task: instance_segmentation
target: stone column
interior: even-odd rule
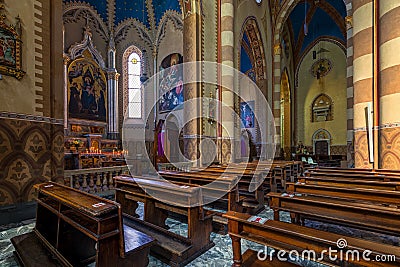
[[[108,98],[108,108],[107,112],[108,120],[108,138],[113,140],[119,139],[119,127],[118,123],[119,119],[118,112],[118,81],[119,75],[115,67],[115,63],[116,51],[113,37],[111,37],[108,50],[108,65],[107,76],[108,90],[107,94]]]
[[[346,22],[347,30],[347,74],[346,76],[347,80],[347,167],[354,167],[354,129],[353,125],[354,117],[354,111],[353,107],[354,103],[354,98],[353,75],[353,49],[353,19],[352,15],[353,13],[351,0],[347,0],[346,3],[347,17],[345,18]]]
[[[185,63],[192,62],[196,62],[201,60],[201,52],[202,48],[201,43],[201,25],[200,0],[188,0],[184,2],[184,26],[183,33],[184,43],[183,58]],[[189,102],[191,103],[184,102],[184,120],[186,124],[184,127],[184,151],[186,159],[191,160],[195,160],[199,158],[199,151],[198,147],[201,131],[199,119],[190,120],[190,118],[197,118],[200,113],[200,103]],[[185,102],[200,97],[200,83],[188,83],[185,81],[190,81],[199,80],[199,76],[200,70],[195,67],[187,68],[186,66],[183,70],[183,74],[185,82],[184,96]]]
[[[280,132],[281,134],[281,120],[280,99],[281,95],[280,91],[281,75],[281,46],[278,42],[274,45],[273,70],[274,75],[273,80],[273,97],[272,110],[274,118],[275,128],[275,140],[276,148],[275,155],[278,156],[280,155],[281,141]]]
[[[373,83],[373,4],[372,0],[353,0],[353,66],[354,104],[353,108],[354,112],[354,138],[355,160],[355,167],[360,168],[373,168],[369,161],[369,155],[367,133],[365,113],[365,109],[369,104],[372,109]]]
[[[400,75],[400,56],[399,52],[400,42],[400,1],[378,1],[379,19],[378,35],[379,49],[379,69],[380,117],[380,168],[389,169],[400,169],[400,115],[398,108],[400,101]]]
[[[234,81],[234,74],[233,70],[234,64],[234,14],[235,9],[233,0],[221,0],[221,57],[222,65],[228,66],[228,68],[222,67],[221,74],[221,81],[222,99],[220,100],[224,105],[222,108],[222,135],[219,140],[220,158],[220,163],[227,163],[235,161],[235,155],[239,153],[233,153],[235,145],[234,143],[236,134],[235,129],[235,117],[233,113],[235,104]]]

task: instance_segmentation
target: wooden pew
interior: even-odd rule
[[[303,251],[315,251],[316,257],[309,253],[304,253],[306,259],[313,260],[318,259],[318,262],[332,266],[347,266],[348,263],[358,266],[376,267],[385,266],[399,266],[400,260],[400,247],[388,245],[351,237],[345,237],[341,235],[326,232],[293,224],[272,220],[268,220],[263,224],[256,222],[250,222],[251,215],[234,212],[229,212],[223,216],[228,219],[228,231],[232,240],[233,256],[233,267],[246,266],[295,266],[287,262],[280,262],[275,258],[273,262],[257,260],[256,251],[247,251],[243,256],[241,252],[241,239],[245,239],[274,248],[274,249],[289,252],[295,250],[301,255]],[[394,255],[396,262],[382,262],[363,260],[362,255],[365,250],[371,250],[369,258],[374,259],[378,256]],[[341,262],[340,252],[331,254],[336,257],[329,257],[327,251],[336,250],[340,250],[337,245],[337,241],[344,238],[347,242],[347,246],[342,249],[344,255]],[[353,257],[345,251],[358,251],[361,261],[357,261],[356,257]]]
[[[308,184],[298,182],[296,183],[287,183],[287,193],[300,193],[308,195],[325,196],[337,198],[349,199],[354,200],[366,201],[378,204],[389,206],[400,207],[400,192],[394,191],[380,190],[364,188],[347,188],[343,187],[323,186],[318,185]]]
[[[42,184],[34,185],[39,194],[37,198],[38,204],[35,230],[30,233],[12,238],[12,242],[15,248],[15,254],[21,266],[84,266],[93,262],[98,266],[133,266],[142,267],[147,266],[150,247],[156,242],[153,238],[122,223],[121,209],[120,205],[114,202],[51,182]]]
[[[400,236],[400,210],[396,208],[368,203],[353,202],[348,199],[331,198],[320,196],[313,196],[301,194],[290,195],[286,193],[282,194],[272,192],[267,195],[271,198],[270,206],[274,211],[274,219],[279,221],[279,211],[291,212],[292,221],[296,223],[301,224],[304,218],[311,218],[315,220],[339,224],[372,231],[384,233],[391,235]]]
[[[342,178],[355,179],[361,179],[370,180],[385,181],[389,182],[390,181],[396,182],[400,182],[400,176],[395,174],[374,172],[366,173],[355,171],[354,172],[348,171],[343,172],[339,171],[335,172],[331,171],[327,172],[323,171],[309,171],[304,174],[308,177],[314,177],[321,178],[328,177],[342,179]]]
[[[158,172],[164,179],[172,181],[185,181],[186,183],[204,186],[206,184],[208,189],[211,184],[214,188],[220,184],[219,188],[225,191],[228,196],[228,210],[234,210],[238,211],[240,209],[252,214],[257,214],[265,208],[264,197],[264,191],[262,187],[257,188],[254,192],[246,192],[243,187],[248,188],[251,182],[250,181],[242,180],[239,176],[234,174],[218,175],[217,173],[213,174],[209,172],[182,172],[160,171]],[[233,188],[238,188],[239,198],[229,196],[232,193],[237,191],[232,191]],[[251,203],[246,203],[246,200],[250,202],[247,198],[251,197]],[[236,199],[236,203],[231,202]]]
[[[360,188],[366,188],[382,190],[396,191],[400,191],[400,182],[388,182],[376,180],[365,180],[348,178],[332,177],[301,177],[298,182],[309,184],[329,186],[337,187]]]
[[[158,241],[156,245],[151,248],[151,253],[161,260],[172,266],[183,266],[185,265],[212,247],[214,244],[210,239],[210,234],[212,230],[212,214],[205,210],[203,206],[203,198],[202,191],[199,187],[193,186],[178,186],[165,181],[141,177],[124,177],[120,176],[114,178],[116,190],[116,201],[121,204],[123,213],[130,220],[128,225],[153,237]],[[187,238],[168,231],[165,222],[169,212],[175,213],[187,217],[188,231]],[[144,202],[144,216],[143,220],[138,219],[136,212],[138,206],[137,202]]]

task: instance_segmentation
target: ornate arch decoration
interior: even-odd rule
[[[107,121],[107,98],[108,94],[106,65],[101,55],[93,44],[92,39],[92,35],[89,26],[86,26],[83,39],[80,43],[76,43],[69,48],[68,53],[65,58],[69,63],[67,67],[65,75],[66,79],[65,89],[68,95],[68,117],[78,119],[84,119],[106,123]]]
[[[249,38],[250,44],[250,49],[251,51],[250,58],[253,62],[252,63],[255,73],[256,81],[263,80],[267,78],[266,71],[266,62],[263,43],[261,36],[260,29],[256,20],[256,18],[251,16],[247,18],[243,24],[240,35],[240,42],[241,42],[245,32]],[[239,54],[238,58],[240,63],[240,51],[241,43],[239,44]]]
[[[182,15],[176,11],[172,10],[167,10],[164,14],[159,23],[155,40],[156,47],[158,48],[158,47],[162,40],[165,36],[166,26],[168,21],[172,22],[176,30],[183,32],[183,24]]]
[[[98,13],[90,4],[82,2],[69,2],[63,4],[63,23],[65,24],[75,22],[79,19],[86,16],[86,19],[91,21],[94,25],[95,31],[101,35],[104,40],[108,40],[110,35],[108,28],[106,24]]]
[[[137,32],[143,41],[150,45],[154,45],[154,39],[148,28],[140,21],[135,18],[127,18],[119,23],[115,28],[114,33],[114,37],[116,45],[117,44],[124,40],[125,40],[130,29],[134,28]]]
[[[341,40],[337,38],[329,36],[322,36],[312,42],[304,51],[301,57],[299,58],[298,63],[296,63],[295,83],[296,88],[297,86],[298,88],[298,76],[301,65],[305,58],[308,53],[312,50],[314,46],[320,42],[324,42],[322,41],[329,42],[335,44],[340,48],[341,48],[345,55],[346,55],[346,44]]]
[[[70,60],[74,60],[80,57],[83,57],[85,51],[88,51],[96,62],[101,68],[105,70],[106,69],[106,65],[104,60],[94,45],[92,39],[92,34],[90,29],[87,25],[84,32],[84,37],[82,41],[71,46],[68,51],[68,56]]]
[[[330,148],[332,137],[330,133],[325,129],[324,129],[321,128],[314,132],[314,133],[312,137],[313,149],[313,150],[315,154],[316,143],[319,142],[323,141],[327,142],[328,146],[328,155],[330,155]]]
[[[313,101],[311,107],[311,122],[314,122],[329,121],[333,120],[333,102],[331,98],[327,95],[322,93],[322,94],[318,95]]]
[[[123,116],[120,117],[126,116],[125,115],[128,110],[129,95],[128,88],[129,79],[128,74],[128,66],[126,63],[128,60],[129,56],[133,53],[137,53],[142,60],[141,61],[142,66],[141,70],[143,71],[143,54],[141,50],[136,46],[134,45],[130,45],[124,52],[122,58],[122,65],[123,91]],[[143,99],[143,90],[142,92],[142,101]],[[143,105],[142,107],[142,112],[143,110]]]

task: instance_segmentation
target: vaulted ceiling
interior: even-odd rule
[[[108,17],[110,13],[110,8],[112,8],[116,11],[113,19],[115,25],[117,25],[124,20],[129,18],[133,18],[138,20],[149,28],[152,22],[152,18],[154,18],[154,23],[156,26],[167,10],[172,10],[181,13],[181,9],[180,7],[179,0],[81,0],[81,2],[85,2],[89,4],[95,8],[103,20],[106,22],[108,21]],[[75,0],[64,0],[64,2],[75,2]]]
[[[346,8],[343,0],[303,0],[293,10],[289,17],[288,22],[292,29],[293,39],[294,43],[293,51],[298,58],[307,48],[310,45],[316,40],[321,37],[331,37],[346,42],[346,28],[345,24]],[[306,21],[307,28],[303,27]]]

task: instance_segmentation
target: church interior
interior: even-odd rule
[[[400,0],[22,0],[0,0],[0,266],[120,266],[149,267],[300,266],[400,266],[400,114],[395,107],[400,101],[400,56],[395,50],[400,47]]]

